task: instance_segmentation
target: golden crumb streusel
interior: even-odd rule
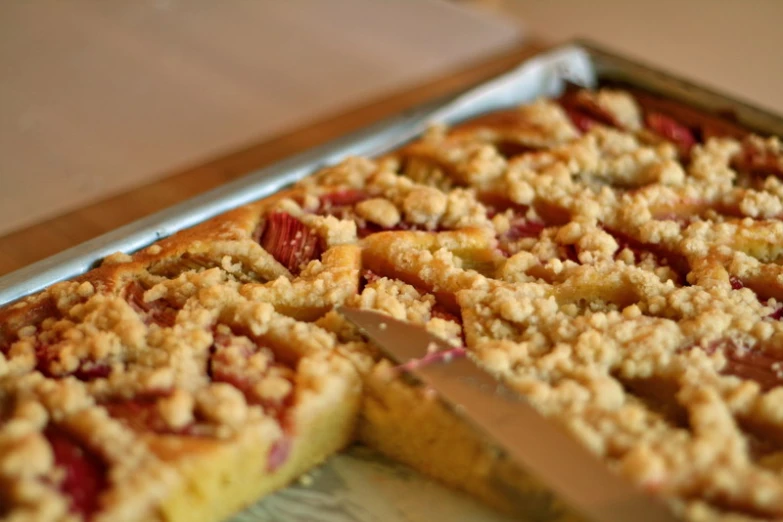
[[[409,383],[333,309],[338,305],[374,310],[421,325],[467,353],[635,485],[667,501],[677,515],[690,520],[783,520],[783,151],[778,138],[765,138],[704,118],[687,117],[627,91],[604,89],[596,91],[570,90],[560,97],[482,116],[452,127],[437,125],[419,139],[378,159],[352,158],[323,169],[280,194],[230,212],[132,254],[112,254],[96,270],[0,309],[0,517],[16,521],[185,520],[198,503],[214,520],[291,481],[358,436],[364,442],[486,500],[494,495],[463,469],[451,474],[436,452],[413,455],[404,448],[438,444],[437,426],[393,428],[393,422],[419,422],[429,410],[436,424],[447,417],[427,399],[410,420],[395,410],[417,395],[409,390],[390,398]],[[218,510],[231,482],[262,485]],[[228,464],[224,486],[206,486],[210,472]]]

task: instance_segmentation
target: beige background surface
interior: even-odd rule
[[[555,41],[582,36],[607,44],[631,56],[644,60],[734,95],[742,97],[783,114],[783,29],[783,0],[476,0],[476,4],[498,11],[525,25],[531,35]]]
[[[516,25],[485,13],[470,11],[436,0],[227,0],[126,0],[8,0],[0,5],[0,235],[158,178],[365,101],[435,77],[514,44],[520,36]]]

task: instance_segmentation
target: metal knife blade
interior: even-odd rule
[[[563,430],[537,412],[521,395],[507,388],[468,358],[456,358],[445,364],[432,364],[416,367],[409,372],[417,379],[436,390],[441,398],[453,407],[456,412],[495,442],[519,465],[549,488],[563,501],[578,513],[596,522],[616,522],[633,520],[637,522],[672,521],[678,520],[661,502],[639,490],[609,470],[607,466],[573,439]],[[424,357],[432,343],[444,348],[452,347],[420,326],[399,321],[377,312],[340,307],[338,311],[356,326],[394,362],[401,364]]]

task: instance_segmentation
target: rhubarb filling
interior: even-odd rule
[[[558,101],[569,117],[574,126],[584,133],[589,132],[595,125],[604,125],[618,128],[622,128],[622,124],[611,112],[607,110],[590,97],[584,95],[584,91],[576,89],[569,89]]]
[[[254,235],[259,244],[294,275],[298,274],[310,261],[319,259],[323,251],[322,240],[315,232],[289,213],[276,211],[269,213]]]
[[[688,285],[687,276],[690,271],[690,267],[686,258],[681,254],[674,252],[659,244],[645,243],[634,238],[629,235],[612,228],[604,226],[604,230],[614,237],[618,244],[618,253],[624,249],[627,249],[633,253],[635,263],[638,264],[642,262],[646,256],[650,256],[659,264],[670,267],[679,276],[677,283],[683,285]]]
[[[169,327],[173,326],[176,320],[177,310],[163,299],[159,299],[148,301],[144,299],[145,289],[139,281],[134,281],[125,286],[125,298],[137,313],[142,316],[147,325],[155,324],[162,327]]]
[[[46,429],[44,434],[50,445],[54,456],[55,467],[63,473],[57,484],[60,491],[69,499],[71,512],[82,516],[85,521],[89,521],[100,506],[100,495],[107,485],[107,469],[105,463],[96,455],[87,449],[65,431],[55,426],[51,425]]]
[[[35,349],[36,361],[36,369],[44,375],[48,377],[56,377],[60,378],[68,376],[72,376],[82,381],[89,381],[95,379],[108,377],[111,372],[111,366],[105,361],[95,361],[87,359],[79,359],[76,368],[72,369],[68,369],[63,363],[61,349],[58,345],[50,345],[39,342]]]
[[[217,329],[208,364],[208,374],[213,382],[221,382],[229,384],[240,391],[245,397],[248,404],[262,406],[266,414],[275,417],[282,425],[288,410],[293,406],[294,398],[295,372],[283,364],[277,361],[273,352],[247,337],[235,334],[222,325]]]
[[[170,397],[171,392],[163,390],[157,393],[149,392],[130,399],[111,400],[102,404],[111,417],[121,421],[130,428],[139,433],[146,433],[150,432],[163,435],[200,436],[207,436],[211,434],[211,430],[202,422],[196,419],[179,426],[173,426],[163,418],[158,407],[158,400]]]
[[[467,355],[522,395],[634,484],[668,501],[693,522],[726,517],[769,519],[783,515],[783,425],[778,404],[782,387],[783,291],[783,226],[783,153],[778,139],[754,136],[691,111],[612,89],[571,90],[557,100],[545,100],[493,113],[451,128],[443,126],[380,159],[349,158],[299,183],[282,197],[253,204],[131,255],[115,254],[92,276],[55,286],[26,303],[0,311],[0,399],[0,470],[0,519],[29,508],[27,483],[43,484],[52,506],[77,520],[106,519],[144,503],[139,513],[159,513],[176,504],[223,503],[224,488],[210,498],[208,475],[237,491],[241,481],[273,488],[350,442],[356,420],[392,426],[389,444],[418,444],[411,437],[437,438],[437,411],[430,427],[409,419],[404,393],[371,412],[362,398],[361,374],[379,355],[333,308],[340,305],[373,310],[420,325],[447,342],[395,368],[389,393],[408,382],[404,372]],[[228,455],[241,460],[248,441],[267,453],[255,455],[246,473],[233,461],[217,474],[200,473]],[[459,447],[410,458],[426,471],[450,464]],[[165,499],[184,479],[187,487]],[[453,469],[472,469],[457,458]],[[250,492],[235,505],[254,502]]]
[[[732,159],[733,166],[739,170],[757,176],[770,176],[783,177],[783,150],[778,141],[772,142],[763,140],[757,137],[750,137],[743,140],[741,152]]]
[[[688,158],[693,147],[697,144],[697,140],[692,130],[675,119],[658,112],[648,112],[645,116],[645,122],[647,127],[659,136],[676,145],[682,158]]]

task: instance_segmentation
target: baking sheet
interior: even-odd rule
[[[454,522],[512,522],[518,519],[500,515],[465,495],[460,495],[404,466],[394,462],[365,447],[357,445],[330,458],[327,463],[309,472],[303,480],[265,498],[234,517],[230,522],[428,522],[435,520]]]
[[[432,122],[454,123],[493,110],[560,93],[567,81],[592,88],[602,79],[622,81],[708,111],[732,112],[739,124],[761,133],[783,135],[783,118],[713,90],[707,89],[647,65],[622,57],[591,42],[582,41],[543,53],[526,61],[515,69],[462,94],[433,101],[299,155],[260,170],[168,209],[132,223],[0,278],[0,306],[87,271],[101,259],[116,252],[133,252],[177,231],[187,228],[228,210],[270,195],[323,166],[335,163],[350,155],[375,155],[394,148],[418,135]]]
[[[115,252],[133,252],[177,231],[187,228],[228,210],[270,195],[322,166],[336,163],[347,156],[356,155],[372,156],[392,149],[421,133],[431,121],[453,122],[490,110],[555,92],[563,83],[564,74],[573,80],[593,84],[588,53],[577,46],[568,46],[542,55],[527,62],[517,69],[488,82],[462,95],[432,102],[330,143],[261,170],[161,212],[130,224],[0,278],[0,305],[7,303],[61,281],[85,272],[94,266],[97,261]]]
[[[621,80],[708,110],[732,110],[740,124],[761,132],[783,134],[783,119],[743,103],[602,50],[591,44],[575,44],[556,49],[529,60],[514,70],[455,97],[430,103],[364,130],[257,172],[182,204],[129,225],[11,274],[0,279],[0,305],[86,271],[102,258],[117,251],[132,252],[150,244],[160,238],[233,208],[269,195],[323,166],[335,163],[350,155],[375,155],[396,147],[417,135],[433,122],[453,123],[489,111],[519,104],[539,97],[559,95],[567,81],[591,87],[604,79]],[[378,521],[413,522],[436,519],[455,521],[481,520],[491,522],[510,521],[478,504],[360,446],[355,446],[310,473],[305,480],[268,497],[234,517],[233,522],[291,522],[321,520],[332,522]],[[549,516],[535,520],[553,520],[558,517]]]

